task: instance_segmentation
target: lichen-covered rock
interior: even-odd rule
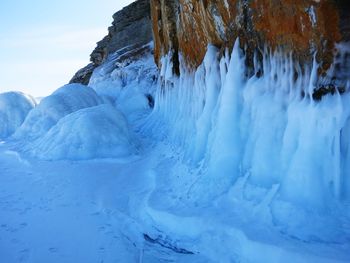
[[[334,53],[335,43],[350,40],[349,6],[346,0],[199,0],[151,0],[151,9],[155,42],[155,58],[158,64],[161,56],[173,51],[173,61],[177,61],[177,53],[181,52],[190,67],[197,67],[203,60],[207,46],[210,43],[222,48],[231,46],[236,38],[240,38],[241,46],[246,48],[247,64],[252,63],[253,53],[258,50],[262,51],[266,47],[273,49],[280,48],[286,52],[292,51],[296,59],[302,62],[311,62],[313,55],[317,50],[317,59],[321,63],[320,72],[327,70],[332,62]]]
[[[149,0],[138,0],[114,14],[112,25],[108,29],[108,35],[98,42],[96,47],[90,56],[91,63],[77,72],[70,82],[71,83],[81,83],[87,85],[94,69],[105,61],[108,56],[118,50],[132,46],[138,48],[152,41],[152,27],[150,13],[150,5]]]

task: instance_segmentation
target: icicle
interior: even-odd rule
[[[222,65],[219,69],[217,62],[218,50],[213,46],[209,46],[207,54],[204,59],[205,77],[205,86],[206,88],[205,92],[204,105],[203,110],[196,124],[196,129],[197,133],[194,139],[194,145],[193,160],[195,163],[198,162],[204,158],[207,145],[208,141],[208,135],[212,128],[212,115],[217,102],[218,95],[219,95],[221,79],[223,72]]]
[[[314,56],[312,67],[295,62],[291,53],[286,55],[280,50],[273,52],[265,47],[261,61],[254,55],[254,75],[249,79],[245,79],[245,65],[237,39],[230,57],[227,51],[222,58],[218,60],[218,51],[214,46],[209,46],[204,62],[195,73],[188,72],[180,60],[181,77],[172,76],[169,57],[163,58],[160,82],[162,83],[157,95],[154,110],[150,117],[150,129],[154,128],[156,137],[161,130],[168,142],[181,149],[184,154],[184,162],[196,166],[201,163],[200,176],[191,187],[190,194],[204,200],[204,196],[210,198],[228,190],[237,178],[249,172],[248,183],[268,189],[280,184],[278,197],[295,204],[322,210],[344,196],[350,199],[350,132],[350,110],[346,110],[350,97],[338,94],[323,96],[321,101],[313,101],[313,95],[318,79],[317,71],[318,65]]]

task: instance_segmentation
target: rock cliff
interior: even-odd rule
[[[112,24],[108,29],[108,35],[98,42],[96,47],[90,56],[91,63],[77,72],[70,82],[73,83],[81,83],[86,85],[88,84],[93,71],[96,67],[102,64],[109,55],[120,49],[125,48],[128,50],[135,48],[139,48],[152,40],[152,30],[150,12],[150,5],[149,0],[138,0],[114,14]]]
[[[324,74],[333,61],[335,44],[342,41],[350,41],[350,8],[346,0],[199,0],[151,0],[151,9],[155,42],[155,59],[159,65],[160,57],[172,50],[174,65],[177,66],[179,51],[184,57],[189,67],[196,68],[203,60],[208,43],[213,44],[220,48],[231,48],[236,38],[240,37],[241,47],[245,49],[248,65],[252,63],[254,52],[262,53],[266,47],[273,50],[278,49],[287,52],[292,51],[295,58],[301,62],[311,62],[315,52],[317,52],[317,60],[321,63],[319,72]],[[179,71],[175,67],[174,72]]]
[[[126,52],[141,46],[152,40],[152,29],[153,33],[155,60],[159,67],[161,57],[171,52],[174,73],[179,74],[180,54],[182,55],[189,68],[195,69],[202,63],[208,44],[212,44],[221,49],[230,48],[239,36],[241,46],[245,53],[248,68],[253,64],[254,54],[261,59],[264,52],[279,50],[287,54],[292,53],[295,60],[301,63],[311,64],[315,53],[319,65],[318,74],[329,80],[336,78],[342,79],[342,83],[350,78],[348,72],[350,68],[350,48],[343,54],[339,54],[338,43],[350,43],[350,8],[346,0],[198,0],[138,0],[112,16],[114,20],[107,36],[97,43],[97,46],[91,55],[91,63],[76,73],[71,82],[88,83],[94,69],[105,61],[108,55],[122,48],[126,48]],[[329,73],[332,64],[340,70]],[[328,91],[328,87],[321,88]]]

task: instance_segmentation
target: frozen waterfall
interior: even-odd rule
[[[315,100],[313,96],[317,83],[317,64],[314,60],[313,66],[301,65],[294,61],[291,55],[284,55],[280,52],[265,52],[262,63],[255,59],[255,74],[251,77],[247,77],[243,54],[237,40],[231,54],[226,53],[220,60],[218,50],[213,46],[209,46],[203,64],[193,73],[188,71],[182,65],[180,77],[173,76],[172,71],[171,54],[163,58],[160,76],[160,87],[157,92],[155,108],[143,126],[143,132],[159,138],[164,138],[183,152],[182,161],[187,163],[201,175],[192,187],[192,195],[199,199],[216,197],[228,191],[238,178],[247,177],[247,183],[267,189],[275,188],[278,198],[313,210],[326,211],[335,205],[345,203],[350,200],[350,108],[346,106],[350,103],[350,94],[339,94],[338,89],[332,94],[324,95],[321,100]]]

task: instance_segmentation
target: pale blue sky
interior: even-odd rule
[[[0,92],[12,90],[18,90],[36,96],[43,96],[48,95],[53,91],[68,82],[75,72],[89,62],[89,55],[100,39],[107,34],[107,29],[111,23],[113,14],[134,0],[0,0]]]

